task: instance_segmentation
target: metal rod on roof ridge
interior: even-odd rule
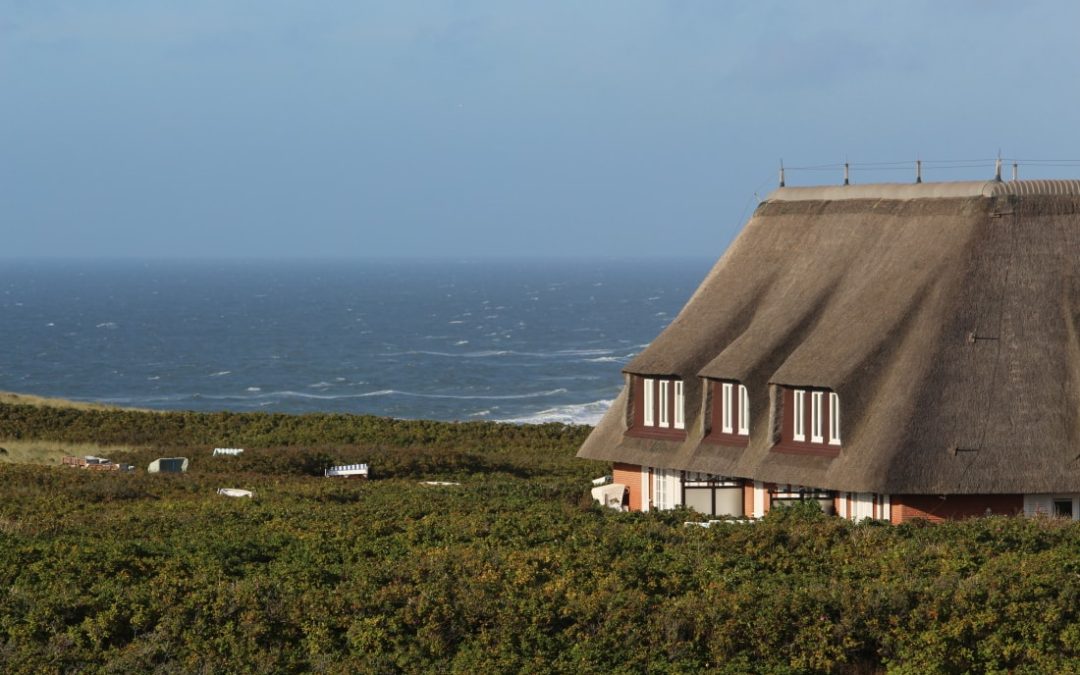
[[[844,167],[844,179],[843,183],[845,186],[850,185],[849,174],[849,163],[845,160]]]
[[[995,161],[995,175],[994,179],[997,183],[1002,181],[1002,161],[1000,151],[1000,149],[998,155]]]
[[[785,173],[782,159],[780,160],[779,177],[779,187],[785,187]]]
[[[1012,181],[1018,181],[1018,163],[1013,161],[1012,168]]]
[[[916,184],[922,184],[922,164],[921,159],[917,159],[916,162],[916,181],[915,179]]]

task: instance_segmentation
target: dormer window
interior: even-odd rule
[[[747,387],[736,381],[714,381],[711,386],[712,406],[712,423],[707,439],[731,445],[744,445],[748,444],[750,413],[749,399]]]
[[[670,426],[669,413],[669,398],[668,393],[670,389],[667,381],[658,380],[659,402],[658,410],[659,414],[659,426],[662,428],[667,428]]]
[[[685,406],[684,383],[680,380],[674,380],[675,397],[674,406],[674,428],[680,430],[685,429]]]
[[[783,423],[780,442],[776,449],[797,452],[810,452],[814,454],[837,454],[841,445],[840,426],[840,404],[838,394],[822,388],[800,387],[782,387],[783,395]]]
[[[721,405],[722,415],[722,432],[728,434],[733,434],[733,407],[732,403],[733,397],[733,384],[725,382],[721,384],[722,392],[722,401]]]
[[[793,441],[802,442],[806,441],[805,426],[805,396],[806,392],[803,390],[795,390],[793,393],[793,405],[794,409],[793,418]]]
[[[744,436],[749,436],[749,419],[750,415],[749,398],[747,388],[743,385],[739,385],[738,390],[739,411],[738,420],[738,434]]]
[[[630,433],[634,435],[671,437],[685,438],[685,404],[684,381],[672,378],[659,378],[634,376],[632,380],[634,405]]]
[[[829,419],[829,443],[837,446],[841,444],[840,431],[840,407],[838,394],[829,392],[829,408],[830,412]]]
[[[824,439],[823,434],[823,408],[824,392],[818,391],[813,391],[811,395],[812,404],[811,409],[811,443],[822,443]]]
[[[650,378],[645,378],[643,388],[643,416],[644,426],[651,427],[655,425],[655,381]]]

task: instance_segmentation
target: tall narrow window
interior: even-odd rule
[[[674,383],[674,427],[677,429],[685,429],[685,409],[684,382],[677,379]]]
[[[722,432],[730,435],[733,431],[732,414],[733,410],[732,401],[732,395],[733,385],[726,382],[722,384]]]
[[[670,426],[669,419],[669,388],[670,382],[666,380],[658,380],[659,390],[659,427],[666,428]]]
[[[805,390],[794,390],[793,395],[794,402],[793,419],[793,440],[798,441],[805,441]]]
[[[747,389],[744,385],[739,385],[738,389],[739,395],[738,433],[741,435],[749,435],[749,401]]]
[[[823,401],[824,397],[823,392],[817,391],[811,392],[812,398],[811,423],[811,442],[816,443],[823,443]]]
[[[653,379],[645,378],[643,381],[643,422],[644,426],[654,426],[654,394]]]
[[[654,485],[654,504],[657,509],[666,509],[670,508],[670,500],[668,475],[668,471],[663,469],[653,469]]]
[[[840,428],[840,410],[838,393],[830,393],[829,398],[829,422],[830,434],[829,443],[833,445],[841,445]]]

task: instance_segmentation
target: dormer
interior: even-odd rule
[[[679,440],[686,438],[685,423],[686,415],[684,381],[675,377],[657,377],[642,375],[631,375],[631,387],[629,425],[627,433],[633,436],[664,438]]]
[[[733,380],[707,380],[711,403],[709,428],[704,440],[725,445],[748,446],[750,429],[750,405],[748,388],[743,384]]]
[[[778,451],[833,456],[839,455],[841,448],[840,400],[838,394],[826,388],[809,386],[779,386],[782,394],[781,405],[782,420],[780,438],[774,449]]]

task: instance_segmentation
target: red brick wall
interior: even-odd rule
[[[891,495],[891,522],[895,524],[916,518],[923,518],[933,522],[940,522],[947,519],[959,519],[986,515],[988,508],[993,515],[1014,515],[1023,512],[1023,495],[953,495],[942,497],[931,495]]]
[[[623,484],[627,486],[629,491],[629,507],[631,511],[638,511],[642,510],[642,483],[641,476],[642,466],[616,463],[613,466],[613,482]]]

